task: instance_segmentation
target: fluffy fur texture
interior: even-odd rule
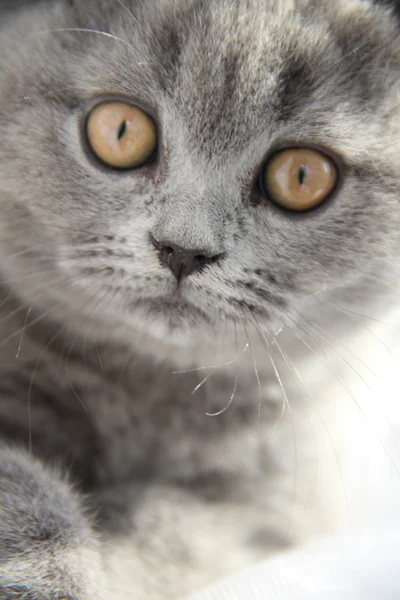
[[[364,0],[116,0],[61,1],[3,6],[0,35],[0,251],[1,259],[0,434],[4,449],[0,452],[0,597],[7,599],[170,598],[181,598],[230,570],[255,561],[303,537],[324,532],[335,511],[313,498],[312,519],[302,524],[293,489],[293,479],[305,504],[303,482],[313,480],[313,466],[299,467],[299,458],[320,452],[303,441],[293,444],[293,417],[300,396],[275,372],[288,358],[275,337],[282,326],[286,347],[298,354],[291,374],[313,349],[311,319],[319,316],[331,340],[338,334],[341,306],[373,315],[397,307],[400,254],[400,46],[398,26],[392,5]],[[161,142],[156,162],[146,169],[122,173],[103,167],[91,155],[82,132],[87,111],[101,95],[130,98],[155,116]],[[256,178],[267,157],[278,147],[299,144],[321,147],[339,158],[341,183],[334,197],[319,209],[302,215],[282,211],[262,197]],[[179,287],[172,273],[161,263],[149,235],[192,249],[202,248],[221,259],[184,279]]]

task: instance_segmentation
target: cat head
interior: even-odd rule
[[[371,295],[395,277],[400,255],[400,42],[392,10],[364,0],[237,0],[162,0],[143,3],[132,0],[65,1],[39,5],[19,18],[10,18],[0,35],[0,203],[0,246],[3,277],[16,295],[39,312],[60,315],[71,324],[79,315],[112,328],[116,324],[186,343],[196,343],[200,336],[213,340],[221,329],[253,321],[267,331],[296,319],[296,309],[304,297],[327,290],[372,280]]]

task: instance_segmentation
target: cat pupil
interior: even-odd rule
[[[127,123],[125,119],[121,124],[119,129],[118,132],[117,136],[118,142],[124,136],[127,130]]]
[[[307,170],[305,165],[303,164],[302,164],[299,169],[298,176],[299,184],[302,185],[303,185],[307,177]]]

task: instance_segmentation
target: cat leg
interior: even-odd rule
[[[42,464],[25,453],[1,447],[0,452],[0,599],[5,600],[98,600],[106,596],[100,560],[99,546],[83,513],[79,497],[58,474],[44,468]]]

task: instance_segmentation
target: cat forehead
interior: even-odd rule
[[[141,103],[159,118],[163,128],[168,117],[173,129],[185,128],[185,141],[195,148],[215,157],[246,147],[265,135],[271,135],[289,123],[292,127],[292,138],[297,137],[296,125],[314,124],[314,133],[338,119],[343,123],[343,112],[335,110],[342,102],[355,121],[362,105],[380,112],[381,98],[386,94],[392,71],[398,72],[400,60],[398,33],[383,10],[378,11],[369,0],[336,0],[334,7],[328,0],[151,0],[144,3],[133,0],[89,0],[68,8],[64,20],[38,24],[41,29],[55,29],[54,35],[45,34],[31,38],[43,56],[54,57],[43,70],[33,54],[26,60],[37,62],[24,83],[23,97],[30,96],[29,81],[38,95],[44,99],[53,98],[74,108],[84,99],[105,93],[124,94]],[[56,33],[63,26],[76,32]]]
[[[385,88],[376,86],[375,57],[385,55],[386,42],[379,32],[380,16],[366,0],[337,0],[333,10],[329,2],[305,0],[194,0],[177,1],[160,0],[157,5],[150,3],[136,13],[126,4],[120,8],[124,16],[125,29],[131,25],[138,34],[138,45],[150,72],[150,94],[153,85],[176,111],[174,118],[186,123],[197,149],[203,144],[212,153],[230,151],[237,145],[241,146],[265,133],[259,128],[273,126],[313,111],[313,103],[317,108],[312,119],[321,121],[322,112],[331,111],[341,101],[352,103],[376,101]]]
[[[284,27],[281,12],[256,9],[246,10],[240,4],[235,10],[227,9],[224,16],[220,3],[214,11],[205,12],[202,25],[198,31],[188,30],[179,54],[175,70],[175,78],[168,77],[171,62],[166,65],[166,70],[162,70],[160,80],[174,101],[183,119],[190,123],[190,129],[197,146],[204,140],[206,146],[212,144],[214,152],[232,151],[236,144],[243,145],[266,133],[262,127],[268,128],[286,118],[310,96],[310,87],[315,71],[315,60],[325,46],[321,36],[301,25],[298,15],[288,12]]]

